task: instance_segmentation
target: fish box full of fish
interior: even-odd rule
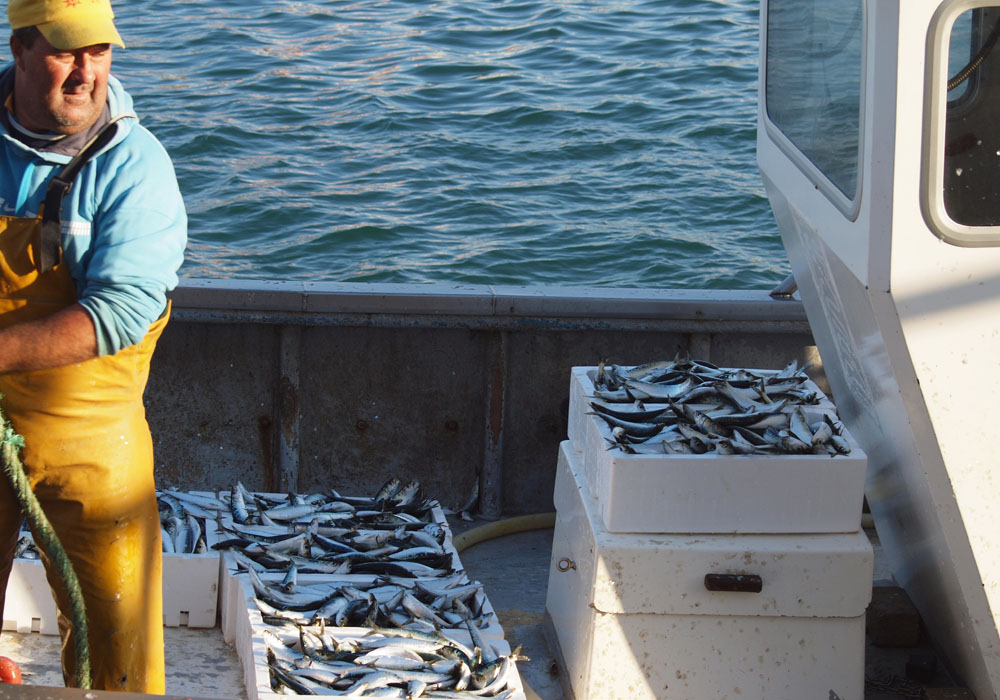
[[[365,630],[390,628],[426,632],[442,631],[470,642],[472,636],[495,640],[504,638],[503,630],[481,584],[468,578],[464,571],[445,574],[436,578],[381,577],[354,575],[337,578],[321,575],[299,575],[293,586],[287,585],[287,577],[269,574],[259,574],[251,569],[246,575],[234,576],[227,588],[235,598],[228,603],[234,619],[234,638],[257,634],[264,628],[276,633],[295,636],[302,626],[323,626],[340,633],[349,629],[360,635]],[[258,626],[246,621],[258,619],[262,620]]]
[[[163,541],[163,614],[165,627],[211,628],[216,625],[218,617],[220,566],[219,552],[213,548],[218,540],[217,510],[212,509],[216,494],[209,492],[185,492],[172,489],[164,489],[157,492],[161,523],[161,537]]]
[[[707,363],[688,360],[676,360],[629,366],[607,365],[573,367],[571,371],[568,438],[578,445],[582,444],[594,403],[614,411],[637,414],[621,419],[644,423],[665,423],[673,414],[670,404],[685,405],[710,415],[730,415],[729,422],[751,422],[752,414],[762,417],[772,413],[786,411],[797,405],[821,411],[835,413],[835,405],[795,362],[781,370],[723,368]]]
[[[523,697],[511,654],[502,639],[503,632],[480,584],[468,579],[452,543],[451,534],[438,503],[420,498],[418,485],[389,480],[373,497],[345,497],[335,493],[303,495],[249,493],[240,483],[219,499],[230,502],[230,513],[220,521],[224,585],[223,632],[235,644],[244,664],[249,697],[280,693],[393,693],[392,687],[414,696],[430,688],[489,697]],[[371,640],[377,637],[399,638],[390,648],[335,648],[349,637]],[[435,669],[425,657],[442,644],[447,648]],[[418,657],[411,646],[431,644]],[[288,647],[297,645],[300,653],[294,654]]]
[[[675,397],[663,396],[664,404],[610,400],[620,395],[598,387],[617,385],[600,373],[650,377],[650,365],[641,370],[574,368],[578,412],[583,413],[571,441],[581,452],[586,485],[595,495],[605,526],[612,532],[703,533],[807,533],[850,532],[859,530],[867,457],[840,421],[831,402],[807,387],[803,394],[812,402],[802,403],[788,387],[806,384],[800,369],[792,367],[770,374],[769,382],[756,376],[760,371],[722,370],[728,378],[701,393],[694,393],[695,381],[669,375],[678,386]],[[731,402],[719,404],[719,395],[730,395]],[[793,383],[781,375],[800,378]],[[579,405],[586,398],[588,411]]]
[[[209,628],[216,625],[219,591],[219,553],[211,547],[217,542],[215,511],[204,509],[204,499],[214,500],[214,494],[203,492],[182,492],[168,489],[156,492],[161,518],[163,549],[163,610],[164,624],[169,627],[183,626]],[[52,635],[58,634],[57,613],[38,550],[29,531],[24,527],[20,536],[7,589],[4,610],[3,629]]]
[[[250,622],[258,633],[237,639],[237,652],[243,662],[248,700],[267,700],[287,695],[342,695],[352,697],[476,697],[524,700],[525,695],[516,666],[519,654],[503,640],[479,638],[475,641],[452,630],[425,632],[403,629],[362,629],[327,627],[300,627],[296,634],[276,633],[259,622]]]
[[[437,502],[419,498],[419,484],[402,485],[392,479],[373,497],[346,497],[335,493],[299,495],[252,493],[238,484],[228,493],[219,496],[231,504],[231,512],[219,522],[223,540],[216,546],[223,550],[223,634],[230,641],[235,633],[235,620],[242,616],[244,605],[238,590],[230,590],[239,571],[252,570],[259,574],[276,573],[293,579],[300,574],[339,579],[352,575],[370,576],[433,577],[459,569],[460,565],[443,512]],[[396,489],[394,498],[379,498],[381,493],[391,491]]]

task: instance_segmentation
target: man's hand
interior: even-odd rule
[[[97,340],[93,322],[88,312],[77,302],[42,319],[14,325],[0,331],[0,372],[25,371],[45,369],[81,362],[97,356]]]

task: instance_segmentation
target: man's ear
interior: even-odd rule
[[[25,49],[22,43],[13,35],[11,35],[9,41],[11,52],[18,70],[24,70],[23,59],[23,53]]]

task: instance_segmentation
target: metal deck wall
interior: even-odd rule
[[[771,299],[766,292],[740,292],[583,288],[307,283],[185,279],[173,295],[173,315],[154,357],[146,399],[156,450],[158,483],[188,489],[228,489],[238,478],[251,489],[304,492],[334,488],[350,494],[371,494],[388,476],[419,479],[428,494],[451,506],[462,503],[479,483],[480,511],[490,516],[550,510],[558,443],[566,437],[570,367],[608,362],[629,364],[686,355],[725,366],[780,368],[793,359],[812,364],[821,386],[826,386],[803,308],[798,301]]]

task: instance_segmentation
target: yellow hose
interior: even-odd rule
[[[513,517],[489,523],[466,531],[453,538],[453,544],[458,552],[485,541],[508,535],[537,530],[554,528],[556,517],[556,512],[549,512]],[[542,700],[538,694],[531,688],[522,675],[521,682],[526,700]]]
[[[536,530],[553,528],[555,524],[556,513],[550,512],[513,517],[488,523],[461,533],[453,538],[453,544],[458,552],[481,542],[507,535]]]

